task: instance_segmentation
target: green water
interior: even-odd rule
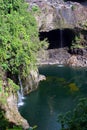
[[[66,111],[71,110],[74,108],[80,97],[87,97],[87,70],[85,67],[84,69],[78,68],[62,67],[57,66],[59,65],[55,65],[51,66],[44,66],[40,68],[39,69],[40,74],[44,74],[47,78],[46,81],[42,81],[40,82],[38,90],[37,90],[26,96],[25,100],[24,101],[24,105],[18,108],[21,114],[24,118],[28,120],[28,121],[31,126],[38,125],[37,130],[60,130],[61,127],[59,123],[57,123],[57,120],[58,114],[68,112]]]

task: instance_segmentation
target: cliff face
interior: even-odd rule
[[[4,119],[5,117],[7,121],[9,126],[11,125],[11,129],[13,126],[22,126],[23,129],[28,129],[29,127],[29,125],[27,121],[22,117],[18,111],[17,100],[17,94],[13,92],[11,87],[12,87],[11,85],[9,89],[9,85],[6,74],[2,69],[1,67],[0,70],[0,110],[2,109],[4,112]],[[0,127],[1,129],[1,124]],[[7,91],[8,89],[8,93]],[[4,122],[3,123],[4,125]]]
[[[38,6],[41,10],[41,12],[36,15],[35,15],[38,25],[40,31],[48,31],[56,29],[65,28],[77,28],[75,27],[81,28],[81,25],[86,23],[84,22],[87,22],[87,10],[86,6],[81,5],[81,4],[76,2],[72,2],[68,1],[69,2],[64,2],[61,0],[55,0],[57,1],[50,0],[46,1],[48,0],[31,0],[33,1],[28,0],[26,1],[30,3],[30,7],[32,8],[34,6]]]
[[[29,1],[29,10],[34,7],[40,8],[39,12],[35,13],[35,18],[36,18],[40,34],[41,33],[50,33],[51,31],[60,30],[72,30],[73,33],[74,31],[74,36],[71,40],[70,43],[67,44],[67,41],[69,41],[70,37],[72,37],[73,36],[67,35],[64,37],[68,37],[66,40],[64,44],[65,44],[68,46],[63,46],[68,48],[64,50],[64,49],[62,45],[62,50],[61,52],[61,47],[59,47],[58,46],[61,35],[60,32],[58,36],[58,32],[56,38],[60,37],[59,38],[59,40],[56,39],[52,39],[52,42],[49,37],[55,37],[55,34],[53,34],[49,36],[49,34],[46,34],[46,37],[50,45],[54,46],[57,46],[56,50],[55,49],[51,50],[49,46],[48,50],[45,53],[45,58],[40,57],[42,58],[39,60],[41,60],[40,64],[51,64],[55,63],[60,64],[71,64],[71,60],[72,62],[76,61],[74,62],[76,63],[71,65],[75,66],[87,66],[87,61],[86,63],[87,57],[86,59],[87,51],[87,31],[86,33],[87,27],[87,8],[86,3],[80,3],[84,1],[79,0],[81,1],[78,3],[74,0],[69,1],[65,0],[67,2],[65,2],[62,0],[27,0],[28,3]],[[74,55],[77,57],[71,57]],[[74,46],[72,45],[73,43],[74,41]],[[76,59],[72,61],[73,58]],[[57,45],[55,43],[56,40],[57,44]],[[68,60],[70,57],[70,61]],[[65,35],[64,33],[63,35]],[[42,37],[44,37],[43,35]],[[57,49],[59,48],[59,50]]]
[[[27,120],[24,119],[20,114],[18,110],[17,103],[17,97],[16,96],[12,94],[13,95],[11,95],[7,98],[7,102],[6,105],[3,106],[3,108],[5,111],[6,120],[7,118],[8,120],[11,124],[15,124],[17,126],[23,126],[21,127],[25,130],[29,128],[29,124],[28,124]]]

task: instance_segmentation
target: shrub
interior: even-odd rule
[[[85,98],[83,98],[79,100],[79,102],[74,110],[72,111],[67,112],[65,115],[62,115],[62,114],[58,116],[58,120],[61,124],[62,128],[62,130],[87,130],[87,99]]]

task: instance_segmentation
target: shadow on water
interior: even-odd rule
[[[42,74],[46,76],[46,81],[41,81],[37,90],[26,96],[25,102],[23,106],[19,107],[19,110],[22,116],[27,119],[30,125],[32,126],[37,125],[37,130],[60,130],[61,127],[59,123],[57,123],[57,120],[58,114],[67,112],[68,110],[72,110],[75,106],[77,102],[80,97],[86,97],[87,95],[87,83],[86,79],[87,75],[87,71],[83,69],[79,68],[78,69],[74,68],[67,67],[61,67],[57,65],[53,65],[55,66],[44,66],[40,68],[39,69],[40,74]]]

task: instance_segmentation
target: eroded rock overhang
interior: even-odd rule
[[[40,12],[35,14],[35,17],[37,21],[39,30],[41,32],[47,32],[51,30],[68,28],[83,28],[84,25],[87,21],[87,6],[83,6],[82,4],[75,2],[73,2],[69,1],[65,2],[61,0],[60,2],[60,0],[52,1],[48,0],[50,1],[45,0],[41,1],[43,0],[31,0],[33,1],[27,0],[28,3],[29,1],[30,7],[37,6],[40,8]]]

